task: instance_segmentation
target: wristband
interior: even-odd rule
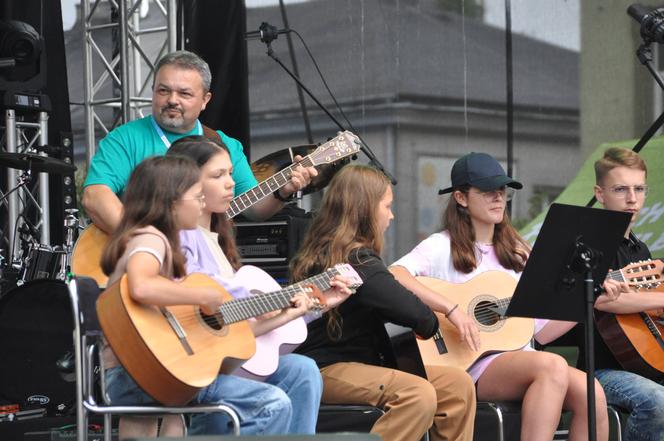
[[[278,200],[285,203],[291,202],[294,198],[295,193],[293,193],[289,196],[285,198],[281,196],[278,189],[274,193],[273,191],[273,196]]]
[[[446,314],[444,314],[446,318],[450,316],[450,314],[456,310],[458,308],[459,304],[455,304]]]

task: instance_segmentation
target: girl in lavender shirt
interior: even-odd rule
[[[488,154],[470,153],[456,161],[452,170],[452,186],[438,193],[452,193],[446,208],[443,219],[445,230],[431,235],[389,268],[400,282],[412,291],[433,309],[445,314],[471,349],[477,351],[480,347],[479,331],[474,321],[451,300],[436,293],[417,281],[413,276],[428,276],[456,283],[463,283],[486,271],[493,270],[503,271],[518,279],[528,257],[529,246],[518,234],[505,214],[506,203],[514,189],[522,189],[522,184],[507,176],[498,162]],[[476,383],[478,399],[487,401],[502,400],[522,401],[521,439],[532,441],[552,440],[563,408],[572,412],[570,439],[587,439],[586,373],[568,366],[564,358],[551,353],[536,351],[528,345],[519,351],[505,352],[484,357],[468,369]],[[534,338],[544,345],[570,330],[576,323],[558,321],[536,320]],[[605,395],[599,384],[595,381],[597,434],[597,440],[608,440],[608,424]],[[614,298],[619,292],[619,287],[609,282],[606,288]]]
[[[194,160],[201,169],[201,178],[205,203],[198,221],[198,228],[181,232],[180,236],[182,249],[187,261],[187,273],[199,272],[221,280],[228,285],[234,285],[232,278],[241,265],[238,251],[234,241],[232,225],[225,215],[234,196],[234,185],[231,158],[225,146],[202,136],[191,136],[176,141],[169,150],[168,156],[184,156]],[[310,358],[297,354],[280,355],[277,370],[263,381],[283,390],[290,400],[292,407],[292,420],[285,434],[314,434],[316,426],[322,388],[322,380],[316,364]],[[271,315],[250,321],[254,335],[260,336],[307,313],[314,305],[306,294],[302,293],[292,297],[292,306]],[[332,289],[325,291],[328,308],[345,299],[350,293],[347,280],[336,275],[331,282]],[[247,289],[240,289],[230,293],[236,297],[247,296]]]

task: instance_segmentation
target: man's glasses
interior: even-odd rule
[[[648,185],[637,185],[633,186],[621,185],[615,185],[607,188],[613,195],[619,198],[626,198],[630,191],[633,191],[636,197],[646,197],[648,193]]]
[[[498,197],[500,197],[506,201],[511,201],[513,198],[516,190],[510,187],[503,186],[498,189],[490,191],[482,192],[484,191],[474,191],[474,193],[480,194],[484,198],[486,202],[490,202],[494,201]]]

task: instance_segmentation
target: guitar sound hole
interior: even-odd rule
[[[215,330],[221,330],[224,326],[223,316],[219,313],[215,313],[214,315],[206,315],[201,311],[200,313],[201,317],[206,324],[211,328]]]
[[[485,301],[481,301],[475,306],[474,310],[474,314],[475,318],[481,325],[488,326],[493,326],[501,319],[501,315],[488,308],[495,308],[498,306],[493,302]]]

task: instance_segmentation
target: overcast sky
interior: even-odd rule
[[[512,26],[514,32],[527,35],[536,39],[546,41],[570,49],[579,51],[580,47],[580,31],[579,26],[580,0],[511,0]],[[484,19],[489,25],[504,28],[505,18],[505,10],[504,1],[498,0],[484,0],[485,14]],[[75,4],[79,4],[81,0],[62,0],[63,23],[66,31],[73,26],[75,19]],[[255,7],[279,4],[278,0],[245,0],[247,7]],[[284,0],[285,4],[299,3],[307,0]]]

